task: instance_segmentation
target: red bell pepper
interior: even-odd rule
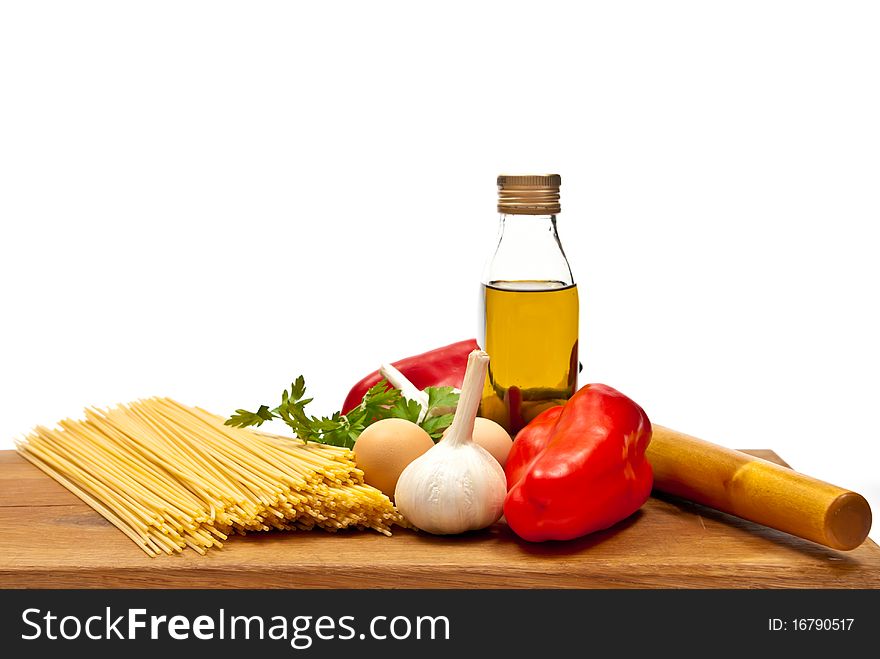
[[[613,388],[600,384],[590,384],[580,389],[565,405],[552,408],[539,415],[517,435],[505,466],[509,489],[504,506],[504,514],[509,525],[516,534],[529,541],[568,540],[609,527],[632,514],[645,502],[651,491],[653,479],[652,469],[644,454],[651,437],[651,423],[640,406]]]
[[[469,353],[478,347],[476,339],[468,339],[394,362],[392,364],[418,388],[449,386],[460,388],[462,384]],[[360,380],[349,392],[342,407],[342,414],[347,413],[361,402],[368,389],[378,383],[382,378],[377,370]]]

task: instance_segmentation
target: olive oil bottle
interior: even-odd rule
[[[563,403],[576,391],[578,367],[578,329],[579,307],[577,288],[557,233],[556,216],[560,211],[559,190],[561,179],[558,175],[503,176],[498,177],[500,225],[498,244],[483,274],[481,308],[481,344],[490,356],[489,370],[481,403],[480,415],[497,421],[513,435],[545,409]]]

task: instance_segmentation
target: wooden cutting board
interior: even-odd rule
[[[452,538],[399,530],[390,538],[371,532],[337,532],[270,533],[231,538],[225,547],[202,557],[189,550],[180,555],[150,559],[111,524],[12,451],[0,451],[0,585],[9,588],[264,588],[534,588],[705,588],[880,588],[880,548],[870,540],[852,552],[838,552],[685,501],[652,497],[639,512],[611,529],[571,542],[532,544],[517,539],[502,522],[485,531]],[[784,464],[772,451],[760,450],[749,453]]]

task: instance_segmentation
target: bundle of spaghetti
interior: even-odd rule
[[[55,429],[39,426],[16,445],[21,455],[76,495],[152,556],[175,553],[189,547],[203,555],[210,547],[221,547],[228,536],[252,531],[369,528],[390,536],[392,524],[406,524],[385,494],[365,484],[349,450],[223,425],[223,418],[196,407],[189,407],[167,398],[152,398],[105,410],[87,409],[84,420],[62,420]]]

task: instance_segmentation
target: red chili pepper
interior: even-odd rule
[[[469,353],[478,347],[475,339],[468,339],[398,361],[392,364],[419,389],[430,387],[451,386],[459,389],[462,383]],[[368,389],[378,383],[382,378],[377,370],[360,380],[349,392],[342,407],[342,413],[346,413],[361,403],[364,395]]]
[[[565,405],[548,409],[537,417],[517,435],[505,467],[509,489],[504,506],[504,513],[511,530],[528,541],[567,540],[609,527],[635,512],[649,497],[653,480],[651,467],[644,454],[651,437],[651,423],[641,407],[613,388],[600,384],[591,384],[581,388]]]

